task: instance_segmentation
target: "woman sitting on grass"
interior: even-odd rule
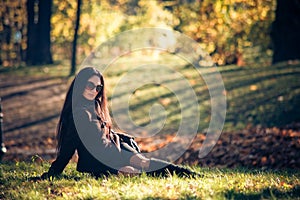
[[[116,174],[127,174],[132,175],[144,172],[148,175],[155,176],[164,176],[175,173],[179,176],[197,176],[197,173],[190,170],[159,159],[151,158],[147,158],[140,153],[139,149],[131,136],[125,134],[112,131],[111,126],[111,119],[108,110],[104,79],[100,72],[94,68],[88,67],[81,70],[74,79],[67,93],[57,128],[58,150],[57,158],[52,164],[48,171],[41,176],[44,179],[61,174],[77,149],[78,157],[77,170],[80,172],[86,172],[98,177],[103,175]]]

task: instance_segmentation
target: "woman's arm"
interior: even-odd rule
[[[47,173],[42,174],[42,178],[47,178],[61,174],[66,166],[67,165],[74,154],[77,147],[78,141],[78,137],[76,132],[77,131],[72,128],[68,128],[67,130],[63,130],[62,137],[61,145],[55,161],[52,163],[50,168]],[[73,119],[68,119],[71,120]]]
[[[62,144],[57,156],[56,160],[53,162],[48,172],[50,176],[51,175],[57,175],[61,174],[66,166],[67,165],[74,154],[76,149],[75,138],[71,137],[70,138],[64,137],[62,140]]]

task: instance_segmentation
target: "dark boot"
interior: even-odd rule
[[[199,174],[188,169],[177,165],[175,165],[169,162],[164,161],[159,159],[151,158],[150,161],[149,169],[146,172],[147,175],[154,176],[162,176],[164,177],[175,174],[180,177],[200,177],[200,174]]]

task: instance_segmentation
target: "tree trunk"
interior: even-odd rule
[[[50,38],[51,22],[50,24],[52,9],[52,0],[40,0],[39,3],[39,24],[38,28],[39,34],[39,41],[40,57],[41,59],[39,60],[41,64],[51,64],[53,63],[51,51],[51,43]]]
[[[274,52],[273,57],[273,63],[284,61],[299,59],[300,57],[300,0],[277,0],[276,18],[272,26],[272,31],[271,35],[273,43]]]
[[[76,70],[76,56],[77,44],[78,32],[80,20],[81,6],[82,0],[78,0],[77,3],[77,12],[75,28],[74,35],[72,50],[71,66],[70,75],[71,76],[75,74]]]
[[[51,16],[52,0],[27,0],[28,25],[27,39],[26,62],[29,65],[51,64],[53,63],[51,51],[50,30],[51,27],[50,22]]]
[[[26,58],[26,62],[27,64],[31,64],[33,61],[35,56],[34,55],[35,49],[37,49],[37,39],[36,41],[37,35],[36,37],[37,29],[37,24],[34,22],[35,14],[34,8],[35,4],[35,0],[27,0],[27,16],[28,20],[27,31],[27,41]]]

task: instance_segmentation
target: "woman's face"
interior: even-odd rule
[[[102,88],[102,85],[99,77],[95,75],[94,75],[90,78],[89,78],[87,82],[84,90],[83,95],[87,100],[94,100],[98,93]]]

